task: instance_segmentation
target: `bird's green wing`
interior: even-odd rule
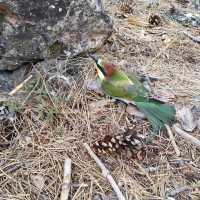
[[[112,83],[118,86],[122,86],[130,84],[132,84],[131,78],[130,80],[129,78],[123,71],[117,70],[109,79],[109,81],[114,82]]]
[[[115,83],[113,80],[112,82],[109,80],[103,80],[101,85],[103,90],[105,93],[106,94],[109,96],[114,97],[130,100],[132,100],[132,99],[124,88],[124,86],[116,84]]]
[[[132,100],[137,97],[142,95],[143,98],[144,94],[144,91],[140,84],[138,86],[138,83],[133,83],[125,73],[121,71],[116,71],[111,77],[102,81],[102,87],[106,94],[113,97],[117,97],[122,98],[128,100]]]
[[[142,99],[148,97],[148,92],[141,82],[138,80],[136,76],[134,78],[133,74],[129,74],[133,76],[126,75],[123,71],[117,70],[111,77],[102,81],[102,87],[106,94],[113,97],[117,97],[126,99],[130,100],[134,100],[135,98],[140,99]]]
[[[139,76],[134,72],[128,72],[127,75],[132,82],[140,81],[138,80],[140,79]]]
[[[132,81],[133,85],[129,86],[127,89],[130,93],[134,91],[134,92],[137,91],[138,95],[142,97],[147,97],[149,96],[149,92],[148,91],[144,86],[142,82],[140,82],[140,81],[136,74],[132,72],[130,73],[128,73],[128,78]]]
[[[117,97],[127,99],[125,98],[130,98],[127,96],[127,92],[128,91],[124,90],[124,86],[130,85],[131,83],[131,82],[128,77],[124,73],[120,71],[116,71],[111,77],[102,81],[102,88],[106,94],[112,97]]]

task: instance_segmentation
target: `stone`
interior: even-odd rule
[[[32,0],[0,0],[0,35],[1,33],[0,42],[0,71],[1,75],[5,71],[12,71],[27,65],[29,63],[37,63],[45,59],[56,58],[62,55],[67,58],[76,56],[90,51],[94,51],[102,46],[112,32],[112,22],[108,15],[104,13],[100,0],[42,0],[38,1]]]
[[[22,68],[19,68],[13,71],[0,71],[0,92],[2,91],[7,92],[11,91],[13,87],[14,86],[15,86],[20,83],[21,80],[23,80],[26,74],[26,68],[20,67]]]

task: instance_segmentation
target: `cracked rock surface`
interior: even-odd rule
[[[9,85],[9,83],[5,83],[6,78],[8,82],[11,76],[9,72],[20,68],[31,62],[36,63],[45,59],[58,57],[61,55],[68,57],[72,57],[88,51],[96,50],[101,47],[112,32],[112,23],[109,17],[102,11],[101,1],[87,0],[42,0],[38,1],[32,0],[0,0],[0,82],[0,90],[2,85]],[[7,76],[7,71],[10,75]],[[2,81],[4,79],[4,84]]]

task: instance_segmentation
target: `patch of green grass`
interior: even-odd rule
[[[4,106],[8,107],[8,109],[10,112],[14,112],[17,113],[21,112],[22,108],[21,104],[20,103],[16,101],[17,102],[13,101],[8,101],[3,103]]]
[[[41,120],[47,120],[51,122],[52,122],[57,119],[60,112],[59,109],[61,104],[70,104],[71,100],[66,96],[61,95],[57,94],[56,95],[52,95],[51,90],[52,89],[48,87],[48,83],[44,77],[39,73],[35,73],[34,76],[25,87],[25,90],[27,94],[27,99],[24,104],[24,108],[26,108],[26,106],[31,107],[36,114],[37,112],[37,114]]]
[[[31,92],[33,90],[37,91],[37,90],[41,89],[42,83],[41,75],[37,74],[34,74],[33,78],[26,84],[25,84],[24,88],[27,93]]]

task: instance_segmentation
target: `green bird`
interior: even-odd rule
[[[131,73],[127,74],[120,70],[113,64],[108,63],[101,59],[97,59],[94,55],[88,55],[95,61],[99,80],[100,78],[101,86],[106,95],[118,99],[120,99],[126,102],[131,102],[136,105],[139,110],[144,113],[146,117],[150,123],[152,127],[154,132],[157,132],[165,127],[165,124],[171,123],[175,118],[175,110],[174,106],[161,102],[150,97],[149,91],[144,87],[135,74]]]

